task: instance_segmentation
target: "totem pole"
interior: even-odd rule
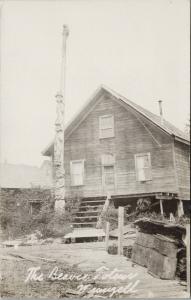
[[[56,96],[57,108],[57,116],[55,124],[55,130],[54,153],[54,168],[55,180],[54,184],[55,204],[55,211],[58,213],[63,213],[65,210],[65,182],[64,159],[64,121],[65,99],[65,80],[66,58],[66,41],[69,34],[69,29],[65,24],[63,27],[63,37],[62,52],[61,63],[60,86],[60,90]]]

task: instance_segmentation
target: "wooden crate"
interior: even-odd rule
[[[154,246],[154,244],[155,236],[150,234],[141,232],[139,231],[137,234],[136,239],[136,243],[144,247],[151,248],[155,247]]]
[[[132,256],[131,260],[136,263],[142,266],[146,267],[148,266],[148,262],[150,257],[150,250],[152,250],[153,249],[149,248],[143,246],[136,243],[133,245]]]
[[[154,237],[154,241],[153,248],[154,249],[158,252],[169,257],[176,258],[177,255],[178,247],[173,240],[164,236],[159,235],[155,235]]]
[[[148,272],[155,276],[160,278],[163,279],[174,279],[175,277],[176,268],[177,264],[177,260],[176,257],[169,257],[164,255],[153,249],[150,249],[150,258],[148,261]]]
[[[132,261],[140,265],[148,268],[148,272],[152,274],[157,277],[165,279],[173,279],[175,275],[177,262],[177,257],[176,259],[178,248],[175,242],[171,239],[161,235],[154,235],[142,232],[138,232],[137,235],[135,244],[133,245],[132,256]]]

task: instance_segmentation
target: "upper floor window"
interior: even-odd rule
[[[99,117],[99,138],[105,138],[114,137],[114,119],[113,115],[104,115]]]
[[[83,185],[84,181],[84,160],[75,160],[70,162],[71,178],[71,185],[75,186],[79,186]]]
[[[150,153],[145,153],[141,154],[137,154],[135,155],[135,159],[136,175],[137,181],[145,181],[152,180],[151,163]]]

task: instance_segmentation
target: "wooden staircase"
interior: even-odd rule
[[[96,228],[96,225],[100,214],[103,208],[106,198],[107,197],[93,197],[89,198],[83,198],[81,201],[80,205],[79,210],[74,216],[74,221],[72,224],[74,229],[75,228],[92,228],[90,227]]]
[[[102,211],[106,200],[106,196],[104,197],[94,197],[84,198],[82,199],[80,204],[79,209],[74,215],[74,220],[72,224],[73,228],[73,232],[66,234],[64,237],[65,242],[78,242],[101,240],[105,237],[105,233],[103,229],[97,228],[96,228],[101,212]]]

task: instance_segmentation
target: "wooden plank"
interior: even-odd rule
[[[124,207],[121,207],[121,205],[118,209],[118,255],[123,255],[123,234],[124,218]]]
[[[153,249],[145,247],[136,243],[133,245],[132,256],[131,260],[136,263],[142,266],[146,267],[148,266],[148,262],[150,257],[150,251]]]
[[[139,231],[138,233],[137,231],[136,243],[141,246],[149,248],[153,248],[154,246],[154,235],[149,234],[145,233]]]
[[[153,249],[150,249],[150,258],[148,261],[148,272],[152,274],[154,276],[158,277],[162,279],[174,279],[175,277],[176,268],[177,262],[177,258],[175,257],[170,257],[163,255],[157,251]]]
[[[156,198],[158,200],[171,200],[175,197],[172,195],[173,196],[168,195],[156,195],[155,199]]]
[[[162,236],[157,236],[156,234],[154,237],[153,249],[154,249],[161,254],[165,255],[169,257],[172,257],[176,258],[178,249],[177,244],[176,246],[175,242],[169,240]]]
[[[164,200],[160,199],[160,211],[162,216],[164,216],[163,207],[163,201]]]
[[[177,207],[178,212],[178,216],[180,217],[184,215],[183,203],[182,200],[178,200]]]

